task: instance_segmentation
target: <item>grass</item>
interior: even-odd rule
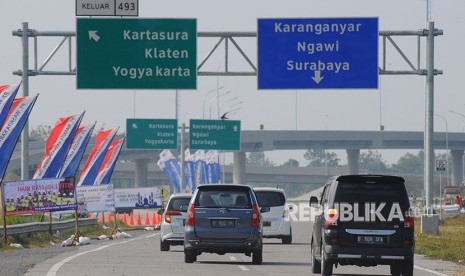
[[[432,258],[455,262],[455,263],[465,265],[465,215],[460,215],[460,216],[445,219],[439,230],[439,236],[421,235],[421,223],[418,219],[416,222],[415,236],[416,248],[416,253],[422,254]]]
[[[71,235],[75,234],[75,229],[70,229],[65,231],[61,231],[59,236],[49,234],[48,232],[40,232],[21,234],[12,235],[8,235],[8,244],[15,243],[21,244],[25,248],[43,248],[52,246],[51,242],[55,243],[58,247],[64,240],[68,239]],[[80,235],[94,239],[98,239],[98,236],[103,235],[109,236],[113,226],[111,223],[110,229],[103,229],[101,225],[89,226],[85,226],[79,227]],[[17,248],[8,246],[0,246],[0,251],[13,250]],[[130,229],[121,229],[125,226],[120,223],[116,224],[121,230],[126,231]]]

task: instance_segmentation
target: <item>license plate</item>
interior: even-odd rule
[[[271,222],[269,221],[263,221],[263,226],[268,227],[272,226],[271,225]]]
[[[214,228],[234,228],[235,226],[235,221],[233,220],[212,220],[211,223],[211,227]]]
[[[377,245],[383,245],[384,243],[384,237],[382,236],[358,236],[357,239],[357,243],[360,244]]]

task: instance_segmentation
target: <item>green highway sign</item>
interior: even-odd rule
[[[126,129],[127,135],[126,147],[129,149],[177,149],[178,140],[177,121],[176,119],[127,119]]]
[[[189,133],[190,131],[190,149],[220,150],[227,150],[236,151],[240,150],[240,144],[241,122],[233,120],[190,120]]]
[[[118,18],[77,18],[77,89],[196,89],[196,68],[197,34],[196,19],[160,19]]]
[[[436,161],[435,159],[436,167],[436,171],[439,172],[445,172],[447,168],[447,163],[445,159],[437,159]]]

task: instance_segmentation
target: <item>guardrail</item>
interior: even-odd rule
[[[50,222],[39,222],[35,223],[29,223],[14,225],[7,225],[7,235],[20,234],[35,232],[49,231],[50,227]],[[52,225],[52,231],[54,232],[57,230],[64,230],[71,229],[75,227],[75,219],[70,220],[53,222]],[[98,225],[98,220],[95,218],[83,218],[79,220],[79,226]]]

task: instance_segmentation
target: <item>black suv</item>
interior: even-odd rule
[[[322,212],[318,212],[315,218],[311,243],[312,272],[324,275],[332,275],[333,267],[339,265],[373,266],[380,265],[390,265],[391,275],[413,275],[414,258],[414,218],[410,214],[408,195],[406,191],[403,178],[394,176],[372,175],[346,175],[331,177],[325,185],[320,201],[315,197],[310,197],[310,206],[317,208]]]

